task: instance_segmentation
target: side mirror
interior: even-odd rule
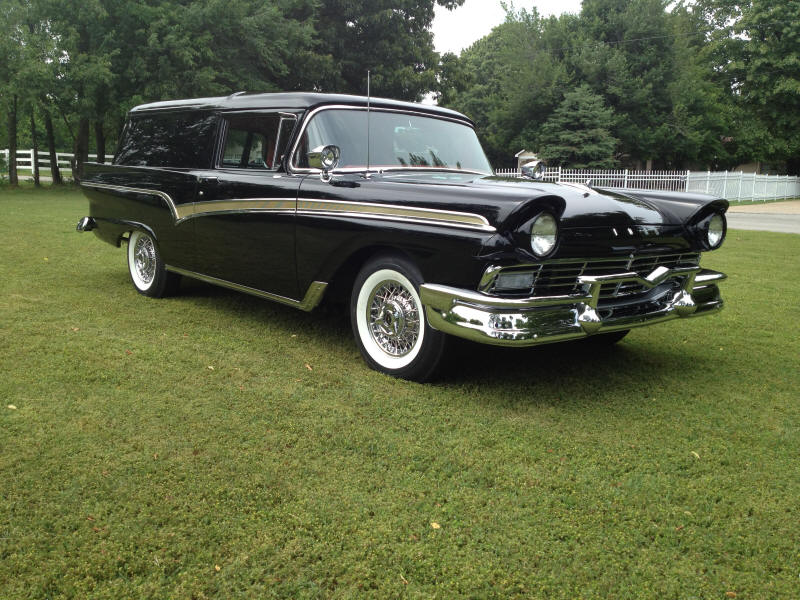
[[[330,172],[337,167],[340,157],[341,152],[339,147],[334,145],[327,145],[315,148],[307,153],[309,167],[322,170],[321,179],[327,182],[330,178]]]

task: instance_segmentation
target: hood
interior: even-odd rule
[[[578,185],[550,183],[523,179],[453,173],[387,172],[372,179],[377,188],[392,188],[409,204],[481,214],[499,231],[509,231],[542,209],[547,208],[556,212],[562,229],[593,228],[601,227],[625,229],[636,226],[656,226],[678,224],[682,222],[677,211],[662,210],[658,204],[643,197],[620,193],[616,190],[600,190]]]

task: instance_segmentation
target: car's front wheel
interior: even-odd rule
[[[137,291],[146,296],[158,298],[170,295],[177,290],[180,278],[177,274],[166,271],[165,266],[155,241],[151,235],[145,232],[137,230],[131,233],[128,243],[128,249],[127,254],[129,271],[132,283]]]
[[[431,378],[439,365],[444,351],[446,336],[428,325],[418,291],[422,281],[420,273],[410,261],[400,257],[388,255],[375,258],[364,265],[356,278],[351,298],[351,320],[356,342],[365,360],[373,369],[401,378],[422,382]]]

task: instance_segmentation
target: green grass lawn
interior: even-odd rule
[[[729,306],[717,317],[677,321],[632,332],[615,350],[594,353],[577,343],[515,351],[460,343],[442,381],[427,386],[396,380],[369,370],[359,357],[346,318],[330,310],[311,314],[203,284],[185,281],[180,297],[151,301],[133,291],[122,251],[73,229],[88,207],[78,192],[24,189],[0,194],[0,598],[490,598],[796,598],[800,593],[800,323],[797,319],[800,236],[731,231],[723,250],[707,255],[703,264],[730,274],[723,290]]]

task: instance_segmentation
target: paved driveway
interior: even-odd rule
[[[732,204],[727,214],[728,226],[732,229],[738,229],[768,231],[800,234],[800,201],[792,201],[790,202],[780,202],[739,206]]]

